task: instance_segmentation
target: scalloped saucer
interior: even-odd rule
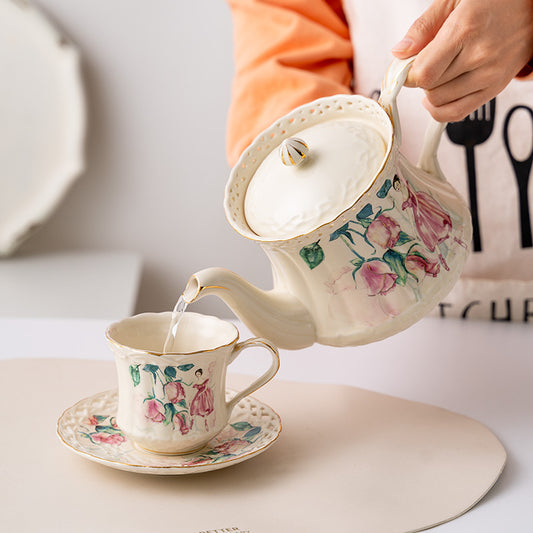
[[[140,473],[170,475],[199,473],[224,468],[254,457],[267,449],[278,437],[281,431],[281,421],[279,415],[267,405],[249,396],[240,401],[234,409],[227,426],[201,450],[188,454],[166,456],[139,450],[121,431],[115,420],[118,403],[118,391],[114,390],[100,393],[80,401],[65,411],[58,420],[57,433],[62,442],[73,451],[90,460],[118,469]],[[234,391],[228,391],[230,397]]]

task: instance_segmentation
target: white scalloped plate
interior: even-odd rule
[[[0,255],[9,255],[38,226],[49,216],[62,199],[67,189],[84,168],[84,143],[86,115],[78,52],[73,45],[58,32],[45,16],[26,0],[0,0]]]
[[[281,432],[281,421],[279,415],[267,405],[250,396],[245,397],[235,406],[227,426],[201,450],[183,455],[161,455],[140,450],[122,433],[115,420],[118,402],[118,390],[103,392],[82,400],[65,411],[58,420],[57,433],[62,442],[74,452],[90,460],[118,469],[140,473],[170,475],[199,473],[228,467],[260,454],[273,444]],[[228,391],[230,398],[235,392]]]

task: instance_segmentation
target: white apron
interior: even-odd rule
[[[482,318],[491,320],[533,322],[533,249],[531,220],[533,216],[532,185],[528,187],[533,159],[533,81],[514,81],[477,115],[485,118],[449,125],[442,138],[438,154],[441,167],[446,177],[464,197],[473,210],[474,224],[479,230],[461,279],[453,290],[435,309],[434,315],[472,319]],[[392,57],[390,50],[404,35],[409,27],[429,6],[430,0],[406,0],[399,2],[384,0],[344,0],[344,9],[349,22],[354,51],[355,92],[377,98],[382,78]],[[411,162],[417,160],[429,114],[421,104],[423,91],[405,88],[400,92],[399,103],[402,131],[402,151]]]

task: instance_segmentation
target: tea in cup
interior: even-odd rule
[[[237,328],[232,324],[215,317],[186,311],[181,318],[179,330],[171,345],[163,350],[172,318],[172,312],[160,313],[145,313],[125,319],[111,325],[106,331],[106,337],[114,353],[118,377],[119,400],[117,423],[125,434],[141,449],[152,452],[166,454],[180,454],[192,452],[202,448],[227,425],[233,408],[241,399],[255,391],[269,381],[276,373],[279,367],[279,356],[276,347],[267,340],[259,338],[253,338],[240,342]],[[226,373],[228,365],[246,348],[255,346],[266,348],[271,353],[272,363],[269,369],[244,390],[237,393],[230,400],[226,401]]]

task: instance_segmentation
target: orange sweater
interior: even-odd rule
[[[342,7],[342,0],[228,0],[232,13],[234,25],[235,73],[232,92],[232,103],[229,110],[227,133],[227,157],[231,167],[235,164],[241,153],[257,135],[278,118],[300,105],[321,97],[353,92],[353,50],[347,22]],[[533,59],[516,77],[522,79],[533,80]]]
[[[229,111],[227,137],[227,155],[229,163],[233,166],[242,152],[258,134],[278,118],[300,105],[320,97],[343,93],[351,93],[352,81],[353,50],[341,0],[322,0],[310,2],[306,0],[228,0],[232,11],[234,27],[235,71],[232,93],[232,103]]]

